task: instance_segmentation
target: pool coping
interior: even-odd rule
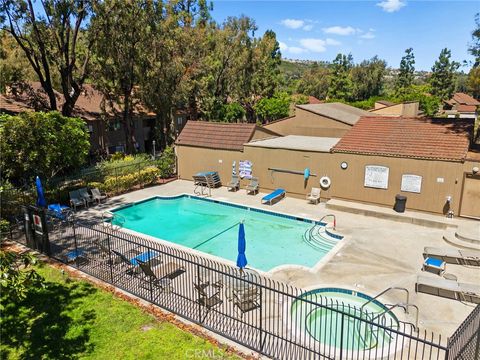
[[[274,216],[284,217],[293,220],[313,223],[327,227],[328,223],[323,222],[307,217],[299,217],[283,212],[277,212],[269,210],[265,210],[254,206],[248,206],[236,203],[202,197],[186,193],[178,193],[180,194],[167,196],[157,195],[152,196],[133,202],[107,209],[106,212],[113,213],[118,210],[124,209],[136,205],[155,199],[176,199],[184,197],[192,198],[209,202],[220,203],[227,206],[237,207],[256,211],[261,213],[265,213]],[[252,267],[247,266],[247,268],[252,269],[263,275],[270,277],[281,271],[300,270],[316,273],[332,259],[349,241],[350,237],[341,235],[330,229],[328,235],[338,239],[338,243],[331,248],[322,258],[311,267],[297,264],[284,264],[276,266],[267,271]],[[167,246],[173,246],[182,251],[189,251],[196,255],[201,256],[236,267],[236,262],[192,248],[150,235],[133,230],[121,227],[118,231],[124,231],[133,235],[146,238],[153,241],[158,241]]]

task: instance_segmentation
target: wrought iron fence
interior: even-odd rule
[[[235,267],[206,256],[200,256],[167,244],[115,230],[102,224],[86,223],[75,220],[65,221],[52,217],[41,223],[40,228],[35,230],[29,223],[25,227],[29,246],[44,249],[51,256],[84,272],[163,308],[257,352],[276,359],[444,359],[447,353],[446,341],[439,336],[425,331],[417,332],[414,325],[400,321],[389,311],[366,312],[346,303],[329,300],[320,294],[295,287],[262,275],[252,270],[241,271]],[[44,247],[46,238],[50,246]]]
[[[448,354],[447,356],[448,360],[475,360],[480,359],[480,305],[478,305],[466,319],[462,324],[448,340]]]

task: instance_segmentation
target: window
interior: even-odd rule
[[[119,152],[125,152],[125,146],[123,145],[113,145],[108,147],[108,152],[109,154],[113,154]]]
[[[178,116],[177,119],[177,125],[180,126],[183,124],[183,120],[184,121],[182,116]]]
[[[121,123],[119,119],[115,119],[108,122],[108,128],[107,126],[108,131],[116,131],[121,129]]]
[[[87,132],[89,133],[93,133],[93,125],[89,124],[87,124]]]

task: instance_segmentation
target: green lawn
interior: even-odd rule
[[[47,280],[45,288],[30,292],[26,299],[17,304],[4,301],[0,322],[1,332],[0,359],[181,359],[186,358],[205,359],[234,358],[223,350],[213,345],[206,340],[182,330],[170,323],[159,321],[139,308],[103,290],[96,288],[88,282],[70,279],[60,271],[44,264],[37,271]]]

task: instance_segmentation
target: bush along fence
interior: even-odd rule
[[[460,327],[450,341],[425,330],[418,331],[413,324],[404,322],[388,311],[364,312],[348,304],[329,300],[317,293],[301,289],[275,280],[248,269],[241,271],[236,267],[209,257],[197,255],[169,244],[136,236],[108,224],[96,223],[86,223],[71,219],[67,221],[51,218],[39,209],[28,207],[25,211],[24,236],[17,235],[17,240],[58,260],[74,267],[96,278],[113,285],[268,357],[278,359],[459,359],[472,360],[477,359],[479,345],[478,326],[480,312],[478,307]]]
[[[109,162],[104,165],[82,171],[74,175],[50,179],[43,181],[44,190],[49,203],[69,204],[69,192],[84,187],[97,188],[111,196],[118,195],[123,193],[155,184],[161,183],[175,174],[175,162],[174,155],[163,153],[166,155],[156,160],[132,161],[123,161],[121,166],[115,166],[116,162]],[[16,188],[8,184],[0,188],[0,218],[7,219],[13,223],[20,214],[20,206],[34,203],[36,198],[36,190],[32,181],[32,186],[28,188]]]

